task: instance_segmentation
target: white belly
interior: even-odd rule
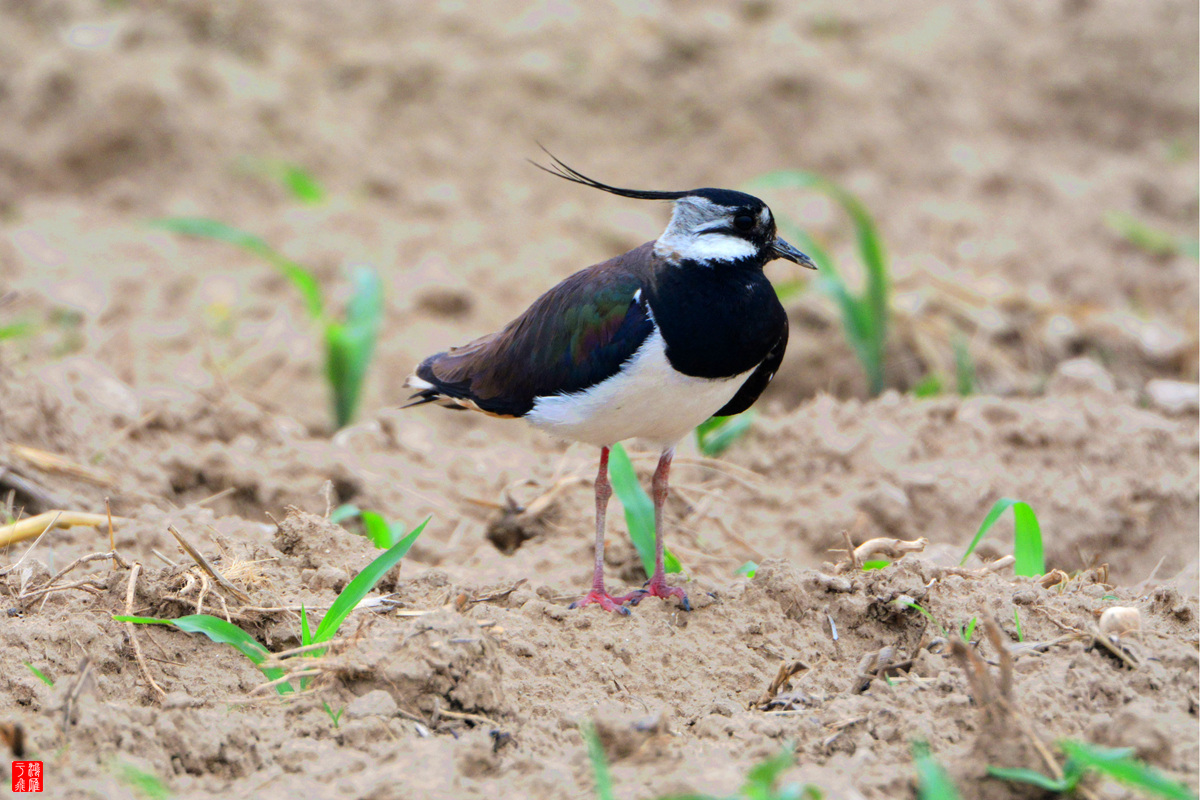
[[[645,438],[662,447],[673,445],[731,400],[753,370],[725,379],[710,379],[687,376],[676,372],[668,362],[661,333],[655,329],[618,375],[580,392],[536,398],[533,409],[523,417],[536,427],[557,437],[606,447],[626,439]]]

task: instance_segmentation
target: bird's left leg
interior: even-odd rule
[[[640,590],[629,595],[629,602],[635,605],[647,596],[654,596],[663,598],[678,597],[684,610],[692,610],[685,591],[678,587],[672,587],[666,583],[664,565],[664,530],[663,511],[668,492],[669,473],[674,454],[674,447],[669,447],[662,452],[652,480],[652,494],[655,512],[655,570],[648,583]]]

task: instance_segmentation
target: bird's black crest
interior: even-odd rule
[[[733,190],[713,188],[703,188],[684,191],[661,191],[628,189],[609,185],[588,177],[567,165],[551,153],[543,146],[542,148],[554,163],[549,167],[530,161],[536,167],[553,175],[573,182],[620,196],[637,199],[677,200],[689,196],[702,197],[722,206],[731,207],[745,207],[751,209],[758,209],[764,205],[762,201],[751,195]]]
[[[552,167],[547,167],[531,160],[530,163],[546,172],[573,182],[627,198],[640,199],[675,200],[694,194],[690,191],[659,191],[637,190],[615,187],[592,179],[565,164],[542,146],[543,151],[552,159]]]

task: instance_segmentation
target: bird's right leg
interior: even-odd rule
[[[573,603],[570,607],[574,609],[595,603],[605,610],[627,615],[631,612],[608,593],[604,583],[604,546],[607,504],[613,493],[608,476],[609,447],[602,447],[599,468],[595,483],[596,517],[595,560],[592,588],[588,594]]]

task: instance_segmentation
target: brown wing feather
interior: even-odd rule
[[[645,303],[634,300],[637,290],[649,282],[655,263],[650,242],[632,251],[574,274],[538,298],[524,313],[500,331],[426,358],[406,384],[417,389],[412,405],[428,402],[465,407],[496,415],[518,417],[528,412],[537,397],[584,389],[612,375],[633,354],[653,329]]]

